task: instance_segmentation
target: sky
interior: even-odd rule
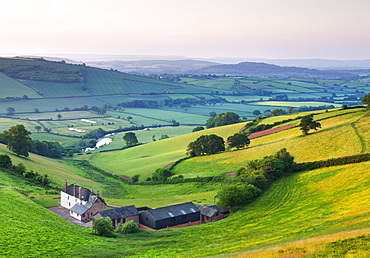
[[[343,60],[355,60],[370,59],[370,0],[365,0],[0,0],[0,54],[43,54],[47,55],[78,54],[143,55],[178,55],[190,57],[235,57],[285,59],[312,59],[317,58]]]

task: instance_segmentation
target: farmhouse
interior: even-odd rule
[[[99,211],[93,218],[109,217],[112,221],[114,228],[116,229],[122,224],[132,220],[138,225],[139,225],[139,212],[134,205],[123,207],[122,207],[114,209]]]
[[[227,211],[215,205],[211,205],[205,206],[199,204],[195,204],[195,205],[200,211],[200,220],[202,224],[205,223],[207,223],[217,221],[224,218]]]
[[[200,225],[200,212],[198,208],[191,202],[184,203],[155,209],[151,209],[140,213],[140,228],[144,229],[155,230],[166,228],[172,228],[189,226],[196,225]]]
[[[87,220],[92,218],[94,214],[98,212],[106,209],[106,204],[104,200],[99,196],[99,192],[95,193],[74,183],[68,186],[68,182],[65,180],[64,188],[61,192],[61,206],[68,209],[71,216],[79,220]]]

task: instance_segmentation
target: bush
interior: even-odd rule
[[[227,185],[222,188],[218,193],[219,197],[219,200],[218,205],[225,208],[239,208],[250,202],[261,193],[261,190],[253,185],[249,184],[238,183],[234,183],[234,184]]]
[[[130,221],[129,221],[120,225],[116,232],[123,234],[130,234],[135,233],[139,231],[139,228],[137,224],[132,220]]]
[[[110,236],[113,234],[114,228],[111,219],[107,217],[103,217],[101,218],[100,218],[93,220],[93,229],[95,234],[101,236]]]

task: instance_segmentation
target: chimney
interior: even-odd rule
[[[64,185],[64,192],[68,191],[67,190],[68,183],[67,180],[65,180]]]
[[[73,196],[77,197],[76,196],[77,192],[77,186],[75,182],[73,185]]]
[[[82,187],[79,187],[79,199],[82,200]]]
[[[99,192],[98,190],[96,194],[97,198],[99,198],[99,194],[100,196]]]

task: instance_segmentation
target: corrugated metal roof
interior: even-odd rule
[[[197,212],[200,212],[198,208],[191,202],[186,202],[188,203],[184,203],[155,209],[148,210],[149,213],[153,216],[155,220],[160,220],[168,218],[181,216]],[[173,216],[169,215],[172,214]]]
[[[139,215],[139,212],[134,205],[130,205],[132,206],[127,206],[114,209],[107,210],[101,211],[99,212],[102,217],[108,217],[112,219],[122,218],[134,216]]]

